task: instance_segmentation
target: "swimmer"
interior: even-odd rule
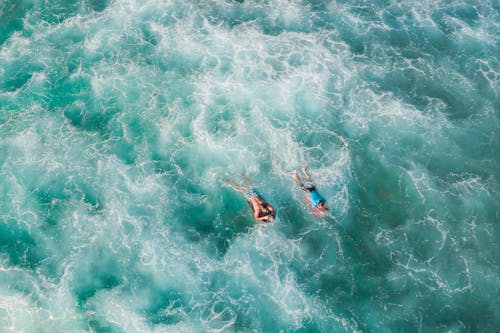
[[[244,194],[245,198],[247,201],[254,214],[255,221],[268,222],[273,222],[275,217],[275,211],[273,207],[267,202],[263,200],[253,187],[249,179],[244,176],[244,180],[246,185],[245,187],[239,185],[229,180],[230,187],[239,192]]]
[[[302,171],[307,181],[303,183],[302,182],[297,171],[295,170],[292,172],[294,176],[295,181],[302,190],[306,192],[306,198],[307,204],[313,214],[318,217],[326,215],[328,212],[328,208],[326,204],[327,203],[325,198],[319,194],[314,185],[311,177],[306,170],[309,163],[306,162],[302,164]]]

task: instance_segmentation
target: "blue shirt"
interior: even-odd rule
[[[326,204],[326,200],[315,190],[311,190],[313,191],[308,192],[311,202],[311,207],[314,208],[317,206],[320,201],[322,201]]]

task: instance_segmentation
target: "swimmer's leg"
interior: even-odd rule
[[[242,176],[242,177],[244,181],[247,186],[247,187],[251,188],[252,186],[250,179],[247,176],[243,175]]]
[[[302,187],[303,185],[299,175],[297,171],[295,169],[293,172],[294,179],[296,183],[299,187]]]
[[[302,171],[304,175],[308,181],[312,181],[312,179],[310,175],[309,174],[306,169],[307,169],[308,163],[306,162],[305,161],[302,165]]]
[[[223,184],[223,186],[229,187],[238,192],[243,193],[247,192],[247,190],[245,187],[241,186],[235,182],[231,179],[227,179],[226,181],[227,182]]]

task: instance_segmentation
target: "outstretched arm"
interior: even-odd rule
[[[269,219],[269,217],[267,216],[257,217],[259,216],[254,216],[254,218],[258,221],[268,221]]]

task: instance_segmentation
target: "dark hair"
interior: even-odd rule
[[[304,189],[308,192],[310,192],[314,190],[315,190],[315,189],[314,185],[310,184],[306,184],[305,186],[304,184]]]

